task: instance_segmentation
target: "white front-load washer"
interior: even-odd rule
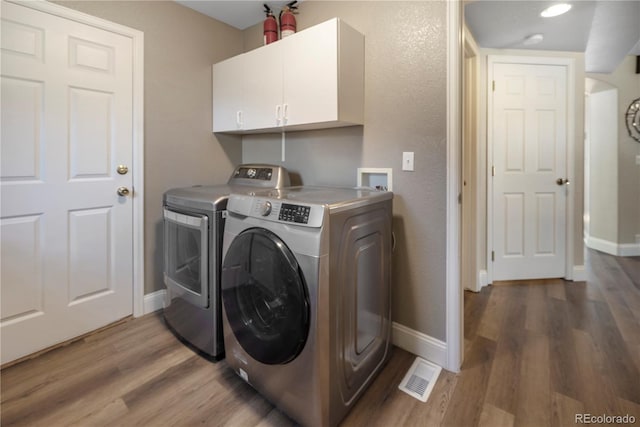
[[[228,216],[224,232],[221,284],[224,339],[227,362],[241,377],[298,423],[307,426],[332,426],[338,424],[390,357],[392,193],[368,190],[316,187],[292,187],[286,189],[257,192],[253,195],[231,194],[227,207]]]

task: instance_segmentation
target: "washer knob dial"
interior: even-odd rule
[[[261,211],[261,215],[263,216],[267,216],[271,213],[272,209],[272,205],[271,202],[267,201],[262,205]]]
[[[257,173],[256,169],[252,168],[250,168],[247,172],[248,177],[251,178],[255,178],[257,174]]]

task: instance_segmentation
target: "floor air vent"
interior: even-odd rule
[[[419,400],[423,402],[426,402],[436,382],[441,370],[441,367],[425,360],[417,357],[407,373],[399,385],[399,389]]]

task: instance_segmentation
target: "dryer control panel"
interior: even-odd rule
[[[273,173],[273,169],[266,167],[257,168],[251,167],[239,167],[235,172],[233,178],[255,179],[260,180],[267,181],[271,180]]]

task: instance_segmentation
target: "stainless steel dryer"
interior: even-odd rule
[[[296,421],[305,426],[334,426],[343,418],[383,366],[390,354],[391,309],[390,292],[391,270],[392,192],[315,187],[292,187],[281,190],[264,191],[251,195],[231,194],[228,205],[228,216],[224,234],[221,286],[222,293],[224,339],[227,363],[247,382]]]
[[[167,325],[182,339],[210,358],[219,359],[224,356],[219,292],[222,234],[225,222],[227,200],[230,192],[247,193],[272,188],[282,188],[289,185],[289,175],[284,167],[258,164],[239,165],[232,174],[226,185],[212,186],[196,186],[169,190],[164,195],[163,207],[164,225],[164,281],[167,288],[164,316]]]

